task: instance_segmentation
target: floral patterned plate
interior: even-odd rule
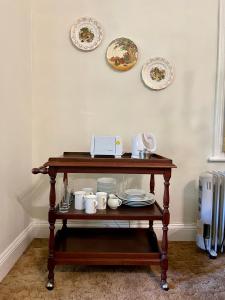
[[[172,65],[165,59],[160,57],[155,57],[157,58],[152,58],[147,61],[144,65],[142,69],[142,78],[145,84],[152,89],[157,90],[163,89],[167,87],[172,81],[174,77],[174,70]]]
[[[102,40],[103,36],[103,30],[99,23],[94,19],[92,18],[84,17],[80,19],[76,22],[76,23],[72,25],[70,34],[73,45],[80,49],[84,51],[89,51],[93,50],[97,47],[98,47]]]
[[[121,37],[123,38],[118,38],[112,41],[109,45],[107,49],[106,57],[109,64],[115,69],[122,71],[126,71],[130,69],[136,64],[138,56],[138,51],[137,47],[134,42],[127,38]]]

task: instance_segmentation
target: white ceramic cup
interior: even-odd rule
[[[84,196],[85,202],[85,212],[88,214],[92,214],[96,213],[97,204],[98,204],[96,199],[97,199],[96,195],[86,195]]]
[[[85,192],[83,191],[78,191],[74,192],[75,199],[75,203],[74,208],[78,210],[84,210],[85,206],[84,204],[85,200],[84,198],[85,194]]]
[[[87,188],[83,188],[82,191],[84,191],[86,195],[93,195],[94,193],[93,192],[93,188],[89,187],[85,187]]]
[[[108,206],[112,209],[116,209],[122,204],[122,200],[118,198],[109,198],[108,201]]]
[[[107,193],[105,192],[97,192],[96,195],[98,204],[97,205],[97,209],[101,210],[106,209],[107,197]]]
[[[109,198],[117,198],[115,194],[109,194]]]

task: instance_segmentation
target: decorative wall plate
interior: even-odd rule
[[[107,49],[106,57],[108,62],[114,69],[122,71],[126,71],[130,69],[136,64],[138,56],[138,51],[137,47],[134,42],[127,38],[122,37],[114,40],[110,43]]]
[[[95,49],[101,43],[103,36],[103,30],[99,23],[94,19],[92,18],[84,17],[79,19],[76,23],[72,25],[70,34],[73,45],[74,45],[78,48],[84,51],[90,51]]]
[[[142,71],[142,78],[145,84],[152,89],[157,90],[163,89],[167,87],[172,81],[174,77],[174,70],[172,65],[165,59],[160,57],[155,57],[157,58],[152,58],[147,61],[143,66]]]

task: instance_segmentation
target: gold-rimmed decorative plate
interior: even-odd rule
[[[106,56],[108,62],[110,66],[117,70],[124,71],[126,71],[130,69],[136,64],[138,57],[138,49],[135,43],[131,40],[127,38],[122,37],[114,40],[110,43],[107,49]]]
[[[174,69],[172,65],[165,59],[161,57],[150,58],[143,66],[142,71],[142,77],[144,84],[154,90],[158,90],[166,88],[166,87],[172,83],[174,76]]]
[[[93,50],[97,47],[98,47],[101,42],[103,38],[103,30],[101,26],[95,19],[87,17],[84,17],[79,19],[76,23],[72,25],[70,33],[71,40],[74,46],[75,46],[79,49],[85,51],[89,51]]]

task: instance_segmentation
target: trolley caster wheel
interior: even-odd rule
[[[54,282],[50,281],[48,281],[46,285],[46,288],[49,290],[53,290],[54,286]]]
[[[164,291],[168,291],[169,290],[169,286],[167,282],[163,282],[165,283],[161,283],[161,287]]]

